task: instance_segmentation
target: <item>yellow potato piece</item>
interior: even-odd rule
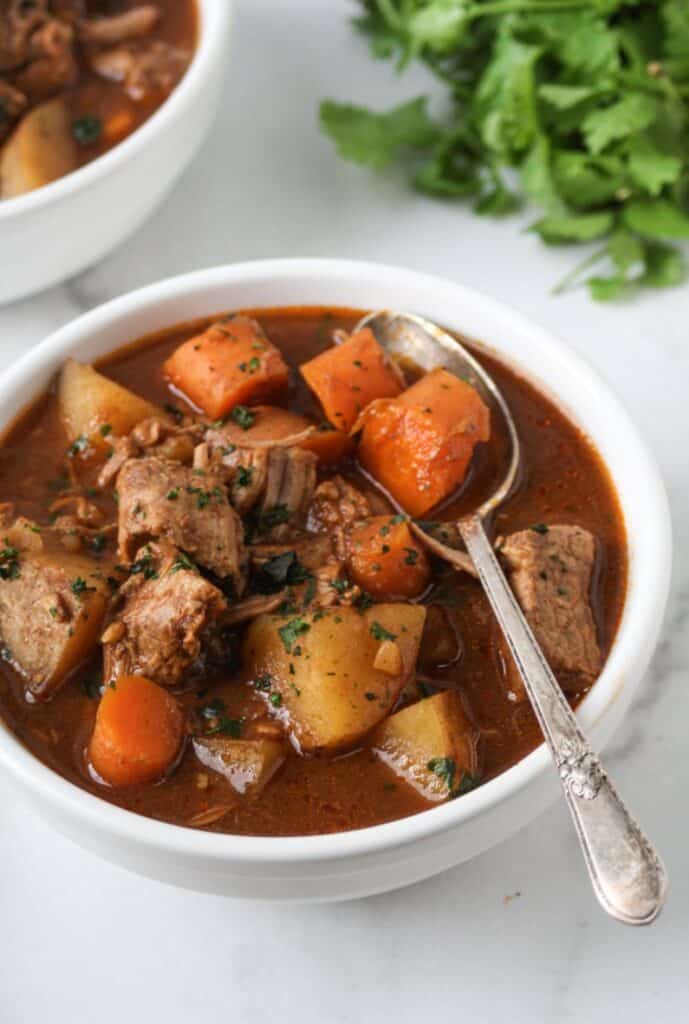
[[[373,747],[380,759],[430,801],[441,801],[447,799],[461,782],[465,774],[476,775],[478,732],[467,717],[459,694],[448,690],[425,699],[390,716],[380,727],[374,736]]]
[[[7,198],[15,197],[45,185],[73,171],[77,166],[77,149],[72,133],[69,112],[63,99],[57,98],[36,107],[22,119],[0,153],[0,197]]]
[[[397,603],[375,605],[363,613],[350,606],[296,617],[263,615],[254,620],[247,632],[244,648],[245,663],[254,679],[260,680],[270,704],[285,723],[302,752],[313,752],[354,746],[391,711],[403,687],[413,674],[425,618],[423,606]],[[376,669],[374,664],[383,639],[395,639],[402,660],[397,675]]]
[[[60,415],[70,441],[84,436],[92,445],[104,447],[111,435],[120,436],[128,434],[138,422],[153,416],[165,417],[159,408],[101,374],[91,366],[68,359],[59,377],[58,392]]]
[[[223,737],[198,737],[193,740],[194,751],[201,764],[223,776],[237,793],[244,796],[257,796],[285,761],[286,754],[285,743],[278,740],[261,739],[251,740],[234,739]]]

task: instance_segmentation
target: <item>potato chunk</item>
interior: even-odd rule
[[[456,794],[458,788],[472,781],[477,769],[477,750],[478,732],[468,719],[458,693],[448,690],[425,699],[390,716],[378,729],[374,738],[374,750],[383,762],[409,783],[429,801],[438,802]]]
[[[0,154],[0,198],[12,198],[47,184],[73,171],[77,166],[76,144],[72,135],[69,114],[64,99],[58,98],[37,106],[22,119]]]
[[[156,406],[99,373],[90,365],[82,364],[70,359],[66,361],[59,378],[58,393],[60,416],[71,441],[83,437],[93,446],[105,448],[111,435],[120,436],[128,434],[139,422],[150,417],[164,415]]]
[[[257,796],[275,774],[284,762],[286,755],[285,744],[279,740],[265,739],[246,740],[221,737],[196,737],[193,741],[193,749],[198,760],[207,768],[223,776],[237,793],[243,796]]]
[[[353,607],[336,608],[292,619],[287,616],[262,615],[250,625],[245,641],[244,653],[246,666],[256,680],[260,680],[272,707],[276,708],[302,751],[309,752],[350,747],[357,743],[389,713],[404,686],[413,674],[425,618],[425,609],[417,604],[379,604],[362,613]],[[398,646],[401,664],[397,674],[375,668],[375,662],[382,644],[394,642]]]
[[[57,555],[40,552],[17,552],[17,548],[5,547],[0,555],[4,558],[0,583],[0,635],[3,659],[7,661],[27,680],[27,690],[37,698],[48,698],[94,651],[98,642],[108,598],[108,588],[95,563],[87,558],[65,553]]]

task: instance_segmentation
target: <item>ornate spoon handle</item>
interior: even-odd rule
[[[556,765],[597,898],[610,915],[627,924],[638,925],[651,923],[661,910],[667,889],[667,876],[660,858],[627,809],[588,743],[512,593],[478,516],[469,516],[460,521],[459,529],[518,669]]]

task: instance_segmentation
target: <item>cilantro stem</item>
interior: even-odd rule
[[[556,285],[552,288],[552,294],[557,295],[562,294],[572,284],[579,278],[582,273],[603,260],[607,254],[607,246],[598,250],[579,263]]]

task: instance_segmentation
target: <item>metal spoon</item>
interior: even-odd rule
[[[497,385],[474,357],[454,338],[425,319],[412,314],[386,311],[368,314],[355,328],[370,327],[379,343],[393,356],[412,361],[425,371],[441,366],[468,381],[480,394],[494,415],[502,416],[512,446],[507,469],[500,486],[476,511],[461,518],[456,524],[516,664],[556,766],[596,895],[604,910],[623,923],[638,925],[652,923],[664,904],[668,878],[660,858],[627,809],[583,733],[548,664],[510,588],[485,531],[483,520],[501,504],[511,491],[519,471],[521,456],[519,437],[509,409]],[[443,544],[416,526],[431,550],[458,569],[467,569],[466,555]]]

